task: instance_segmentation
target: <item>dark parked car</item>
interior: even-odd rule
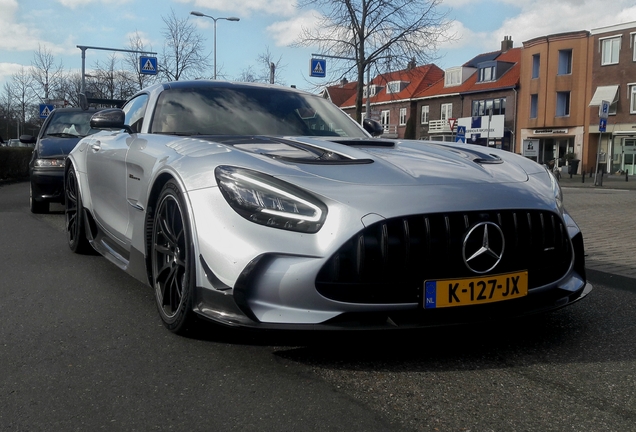
[[[22,135],[19,140],[25,144],[35,144],[32,158],[29,164],[30,184],[30,208],[33,213],[45,213],[49,211],[49,204],[53,202],[64,203],[63,186],[64,164],[67,155],[73,149],[80,139],[98,131],[90,128],[90,117],[99,110],[94,109],[84,110],[77,108],[62,108],[53,110],[42,126],[37,137],[29,135]]]

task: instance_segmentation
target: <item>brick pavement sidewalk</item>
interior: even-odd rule
[[[602,180],[602,186],[594,186],[594,176],[590,177],[588,173],[583,180],[582,175],[572,175],[571,179],[569,174],[561,176],[559,182],[562,187],[596,188],[599,189],[613,189],[636,190],[636,176],[628,176],[627,182],[625,175],[605,174]]]

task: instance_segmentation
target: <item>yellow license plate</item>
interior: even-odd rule
[[[496,302],[526,296],[528,292],[528,271],[472,278],[431,280],[424,281],[424,308],[440,308]]]

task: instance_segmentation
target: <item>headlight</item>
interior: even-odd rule
[[[319,231],[323,224],[327,213],[327,207],[314,196],[292,185],[265,174],[250,170],[226,166],[220,166],[215,169],[216,180],[224,197],[233,209],[241,216],[255,223],[281,229],[311,233]]]
[[[36,159],[35,162],[35,167],[44,167],[63,168],[64,166],[65,159]]]
[[[546,171],[547,171],[551,182],[551,186],[554,197],[558,208],[561,213],[563,212],[563,195],[562,190],[558,181],[554,175],[550,170],[550,169],[546,167]]]

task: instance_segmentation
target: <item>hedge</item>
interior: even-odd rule
[[[29,175],[28,166],[33,150],[32,148],[18,147],[0,147],[0,179],[21,178],[28,177]]]

